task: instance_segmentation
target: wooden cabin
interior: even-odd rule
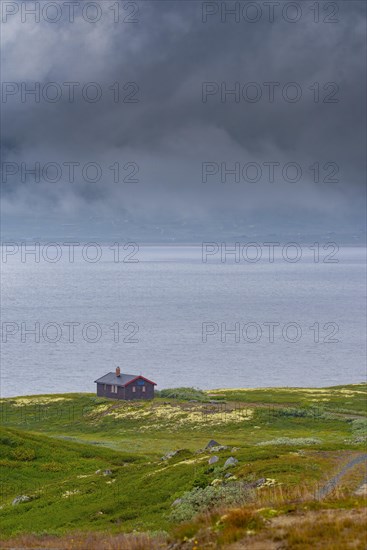
[[[157,384],[141,375],[127,374],[122,374],[119,367],[117,367],[115,372],[110,372],[95,381],[97,385],[97,396],[102,397],[106,397],[114,399],[130,400],[141,399],[154,399],[154,386]]]

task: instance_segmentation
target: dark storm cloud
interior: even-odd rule
[[[220,21],[220,13],[209,17],[206,24],[202,20],[201,2],[139,2],[139,22],[135,24],[113,24],[108,2],[100,2],[105,14],[99,22],[91,25],[78,15],[74,23],[22,22],[19,17],[9,17],[3,28],[3,82],[55,82],[62,86],[63,96],[57,103],[20,101],[20,94],[9,97],[3,105],[3,162],[33,164],[80,162],[72,183],[65,168],[59,182],[32,181],[32,175],[22,178],[20,171],[4,183],[3,202],[11,218],[30,216],[30,209],[38,220],[52,217],[65,223],[77,219],[103,219],[107,224],[133,221],[145,227],[180,221],[175,237],[192,227],[192,238],[200,238],[195,225],[200,222],[229,224],[238,219],[238,230],[244,230],[251,215],[277,228],[291,213],[306,226],[315,216],[334,230],[352,221],[357,229],[363,218],[365,147],[364,126],[364,80],[365,6],[360,2],[339,2],[338,23],[314,22],[310,2],[302,2],[302,18],[293,24],[276,15],[273,24],[264,16],[257,23]],[[255,183],[221,183],[219,174],[202,183],[202,162],[241,164],[256,162],[264,169],[263,179]],[[221,102],[220,90],[221,82],[231,90],[237,81],[242,86],[254,81],[261,89],[262,97],[258,102],[233,101],[233,95]],[[302,179],[294,184],[285,182],[280,171],[273,182],[267,182],[263,163],[273,161],[283,165],[292,161],[302,167]],[[317,184],[309,167],[318,161],[321,167],[331,161],[338,165],[338,182]],[[138,182],[114,184],[111,166],[118,161],[122,167],[129,163],[139,165]],[[110,86],[117,81],[121,83],[135,82],[139,89],[127,88],[138,103],[114,102]],[[80,88],[87,82],[97,82],[103,93],[100,101],[90,104],[80,96]],[[82,181],[81,167],[90,162],[99,163],[102,171],[101,180],[95,183]],[[296,82],[303,95],[297,103],[285,101],[280,90],[288,82]],[[74,102],[69,103],[63,82],[80,82]],[[219,92],[202,101],[202,87],[205,82],[217,83]],[[327,82],[337,83],[336,103],[324,103],[325,96],[335,88],[322,89]],[[269,82],[276,82],[274,102],[268,102]],[[320,102],[314,102],[315,82],[319,86]],[[128,177],[135,167],[127,167],[121,174]]]

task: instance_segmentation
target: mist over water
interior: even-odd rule
[[[319,261],[315,262],[314,251],[303,246],[300,261],[286,262],[279,251],[271,263],[266,254],[256,263],[228,255],[222,264],[220,252],[207,256],[203,263],[201,246],[151,246],[140,248],[133,257],[137,262],[114,262],[114,250],[104,246],[99,262],[87,262],[77,250],[74,263],[70,263],[66,249],[57,263],[41,261],[37,263],[30,257],[23,263],[20,254],[9,256],[3,265],[1,396],[95,391],[94,380],[120,365],[122,372],[142,374],[156,382],[158,387],[195,386],[205,389],[211,388],[285,386],[326,386],[365,381],[365,262],[365,248],[342,247],[336,256],[338,263],[324,263],[326,252],[321,249]],[[124,256],[133,253],[131,249],[123,252]]]

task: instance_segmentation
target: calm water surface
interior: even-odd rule
[[[143,247],[130,259],[138,259],[138,263],[114,262],[114,251],[104,246],[101,259],[97,263],[86,262],[77,250],[74,263],[70,263],[67,249],[63,249],[61,260],[55,263],[28,257],[22,263],[20,253],[10,257],[2,266],[2,329],[1,396],[82,391],[95,391],[93,380],[118,366],[126,373],[141,373],[157,382],[159,388],[177,386],[196,386],[200,388],[274,386],[323,386],[365,381],[365,325],[366,321],[365,290],[365,249],[346,247],[337,253],[338,263],[323,263],[325,252],[320,257],[320,262],[315,264],[312,251],[304,249],[301,260],[294,263],[286,262],[278,254],[273,264],[266,257],[255,263],[229,260],[222,264],[218,254],[203,263],[201,247]],[[129,251],[123,251],[120,259],[126,258]]]

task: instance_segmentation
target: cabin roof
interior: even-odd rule
[[[125,374],[121,373],[118,377],[115,372],[110,372],[95,381],[95,383],[114,385],[125,387],[132,382],[138,379],[142,379],[152,384],[156,385],[156,383],[148,379],[141,375],[131,374]]]

